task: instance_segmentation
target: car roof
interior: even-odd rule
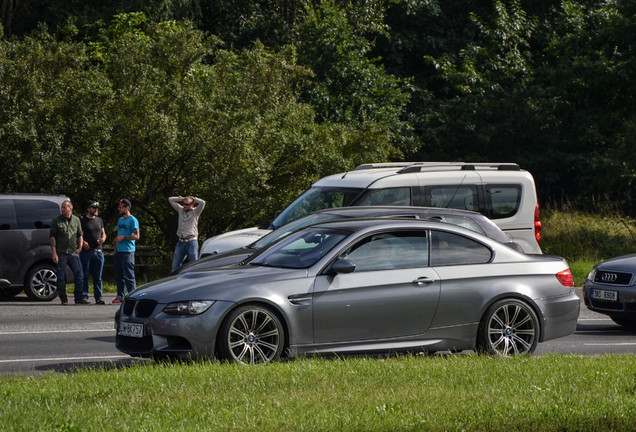
[[[67,196],[59,194],[52,194],[30,193],[0,193],[0,198],[5,199],[15,199],[19,200],[24,199],[42,199],[54,201],[60,203],[69,198]]]
[[[414,214],[434,217],[435,215],[448,216],[457,216],[469,218],[474,221],[482,228],[486,235],[500,242],[505,243],[512,242],[512,239],[506,234],[493,222],[484,215],[477,212],[466,210],[444,208],[428,207],[406,206],[353,206],[351,207],[343,207],[335,209],[326,209],[317,211],[313,213],[323,213],[344,216],[350,218],[359,218],[380,217],[384,215],[388,215],[397,217],[401,216],[416,215]]]
[[[457,232],[459,234],[464,234],[485,239],[499,243],[486,236],[456,225],[442,222],[423,220],[415,220],[396,218],[362,218],[358,219],[351,219],[330,221],[314,224],[299,230],[312,229],[323,227],[335,229],[340,229],[355,232],[363,230],[388,229],[417,229],[419,230],[432,229]]]
[[[351,171],[330,175],[319,180],[313,185],[328,187],[333,186],[341,188],[345,186],[356,188],[364,188],[368,187],[375,182],[383,178],[418,173],[431,173],[469,171],[473,172],[478,171],[482,172],[487,171],[504,171],[509,172],[513,171],[527,173],[527,171],[521,169],[517,163],[482,162],[396,162],[394,163],[366,163],[358,166]]]

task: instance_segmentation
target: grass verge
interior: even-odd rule
[[[550,355],[503,358],[471,355],[435,356],[408,355],[385,358],[307,359],[255,367],[205,362],[189,364],[148,364],[113,370],[92,370],[63,375],[50,375],[42,378],[4,377],[0,382],[0,429],[16,431],[77,431],[128,430],[135,431],[228,430],[297,431],[361,430],[368,431],[455,430],[474,431],[495,430],[533,431],[633,431],[636,423],[636,357],[632,355],[604,355],[600,356]]]

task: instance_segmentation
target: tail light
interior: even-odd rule
[[[556,277],[561,284],[566,287],[574,287],[574,283],[572,274],[570,269],[567,269],[556,274]]]
[[[534,221],[534,230],[535,238],[539,246],[541,245],[541,240],[542,226],[540,218],[539,205],[537,204],[535,208]]]

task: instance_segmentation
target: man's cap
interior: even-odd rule
[[[100,206],[98,201],[94,200],[90,200],[86,202],[85,207],[86,208],[99,208]]]
[[[120,205],[122,205],[127,207],[131,207],[131,202],[127,199],[123,198],[125,199],[121,199],[115,204]]]

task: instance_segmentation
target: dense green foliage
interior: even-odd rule
[[[62,192],[81,202],[91,197],[107,202],[128,196],[142,224],[143,241],[170,246],[176,218],[166,202],[167,195],[198,194],[212,204],[203,215],[199,231],[205,236],[268,221],[282,206],[319,177],[350,168],[361,162],[396,160],[491,160],[517,162],[534,174],[542,203],[568,201],[585,210],[610,200],[625,214],[633,215],[636,210],[632,188],[635,172],[636,111],[635,92],[636,3],[630,0],[357,0],[267,1],[241,0],[123,0],[115,2],[64,0],[0,0],[0,183],[5,192]],[[115,219],[113,207],[102,213],[111,225]]]
[[[221,363],[163,364],[142,365],[112,370],[85,370],[70,374],[54,374],[39,378],[17,377],[1,379],[0,429],[16,431],[190,431],[194,430],[325,431],[505,431],[633,431],[636,420],[636,358],[632,355],[579,356],[573,355],[548,355],[507,358],[454,355],[450,356],[400,356],[387,358],[309,359],[252,367]]]

